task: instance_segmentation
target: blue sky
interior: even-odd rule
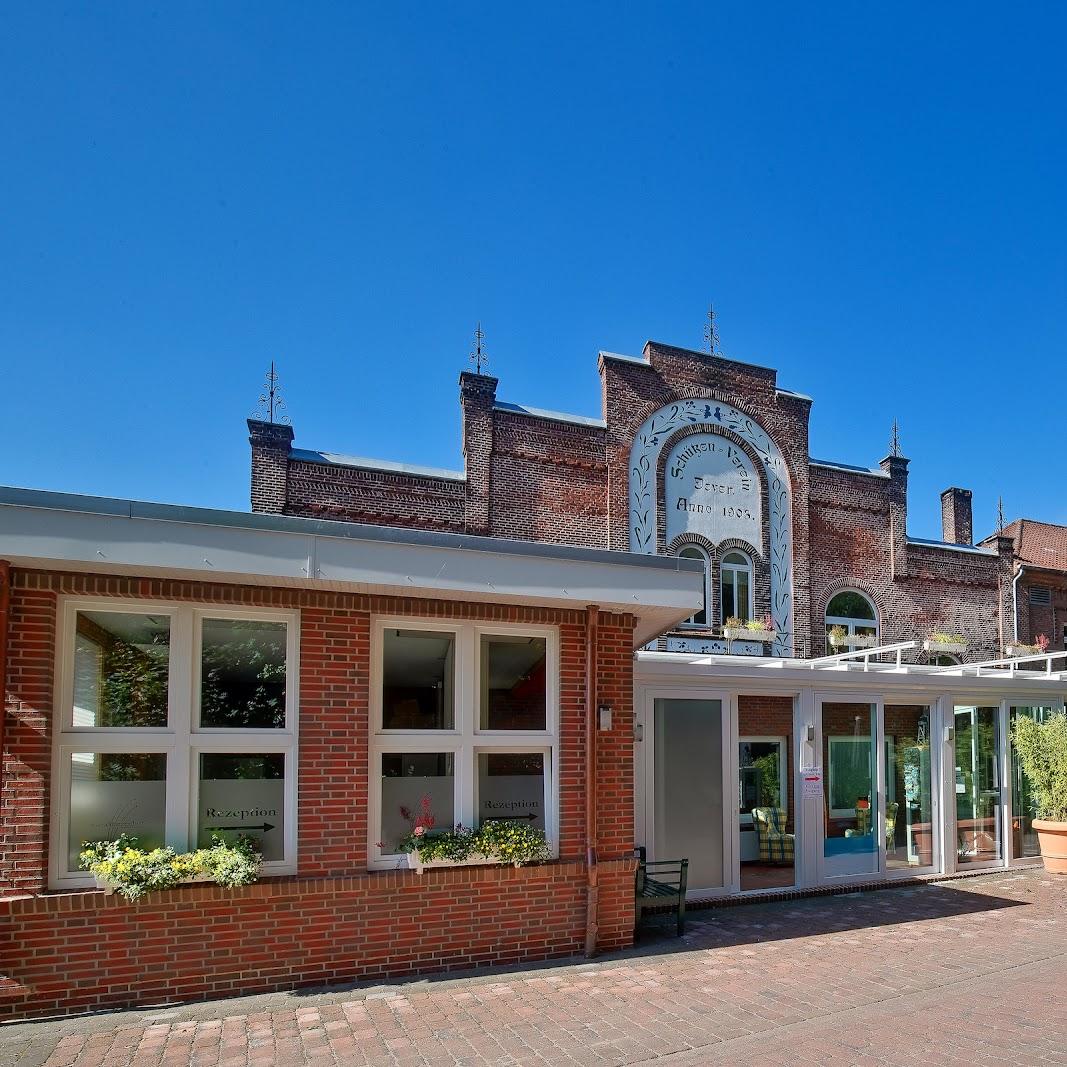
[[[1067,14],[1061,5],[537,4],[20,4],[0,12],[0,355],[5,383],[3,483],[247,509],[247,417],[272,357],[278,363],[299,446],[459,468],[458,377],[480,318],[502,400],[598,416],[597,349],[638,354],[646,338],[699,348],[707,303],[715,301],[726,355],[779,369],[779,385],[813,395],[811,450],[814,456],[873,466],[885,453],[894,416],[911,460],[911,533],[940,536],[938,492],[952,483],[974,489],[976,534],[991,529],[1000,492],[1008,513],[1064,522],[1064,372],[1067,347],[1067,124],[1062,66]]]

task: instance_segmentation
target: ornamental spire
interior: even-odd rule
[[[291,421],[290,416],[281,413],[281,409],[287,406],[282,396],[279,384],[279,376],[276,372],[275,361],[271,360],[269,371],[265,374],[265,386],[264,391],[258,399],[258,408],[252,416],[253,420],[266,423],[288,425]]]
[[[474,335],[474,346],[469,356],[469,360],[475,367],[475,372],[479,375],[483,374],[483,367],[487,367],[489,362],[489,358],[484,348],[485,333],[481,329],[480,321],[478,321]]]
[[[715,313],[713,305],[709,304],[707,315],[707,321],[704,326],[704,345],[710,355],[715,355],[722,356],[718,333],[715,321]]]
[[[997,532],[1002,533],[1005,526],[1005,520],[1003,498],[1002,496],[998,496],[997,513]]]
[[[899,426],[895,417],[892,424],[889,455],[893,457],[901,457],[899,430]]]

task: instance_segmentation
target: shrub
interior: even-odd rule
[[[1012,730],[1013,744],[1032,788],[1038,817],[1055,822],[1067,822],[1067,714],[1060,712],[1040,723],[1028,716],[1020,715],[1015,718]]]

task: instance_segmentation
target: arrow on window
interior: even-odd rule
[[[491,821],[502,821],[525,820],[533,821],[538,817],[532,813],[521,815],[495,816],[482,818],[482,822]]]
[[[275,828],[274,824],[264,822],[264,824],[231,826],[210,826],[205,828],[208,830],[220,830],[224,831],[237,830],[249,830],[254,831],[267,832]]]

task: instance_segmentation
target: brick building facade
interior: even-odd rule
[[[871,628],[882,644],[927,638],[935,631],[963,637],[969,659],[993,659],[1012,636],[1012,543],[1008,536],[973,545],[970,491],[954,488],[942,494],[943,541],[934,542],[908,536],[908,459],[890,454],[875,468],[812,459],[807,447],[811,398],[778,387],[775,371],[649,341],[641,358],[601,353],[602,417],[596,420],[528,408],[497,400],[497,378],[465,372],[459,379],[465,471],[434,470],[293,448],[293,428],[251,422],[253,510],[471,533],[522,540],[671,554],[686,548],[707,560],[709,579],[705,624],[685,626],[660,641],[663,648],[725,652],[721,561],[733,549],[748,567],[752,604],[738,615],[774,617],[778,640],[772,647],[755,642],[732,643],[728,650],[810,656],[854,648],[851,644],[827,647],[827,617],[836,594],[853,590],[869,600],[875,614]],[[726,524],[674,533],[665,500],[668,457],[685,455],[688,438],[698,449],[731,453],[757,491],[759,515],[742,538]]]
[[[1021,646],[1032,646],[1046,637],[1048,651],[1067,651],[1067,527],[1028,519],[1019,519],[1005,526],[999,536],[1009,540],[1012,551],[1012,609],[1014,616],[1014,627],[1009,637],[1019,651],[1026,651]],[[982,542],[983,547],[992,545],[997,538],[989,538]]]

